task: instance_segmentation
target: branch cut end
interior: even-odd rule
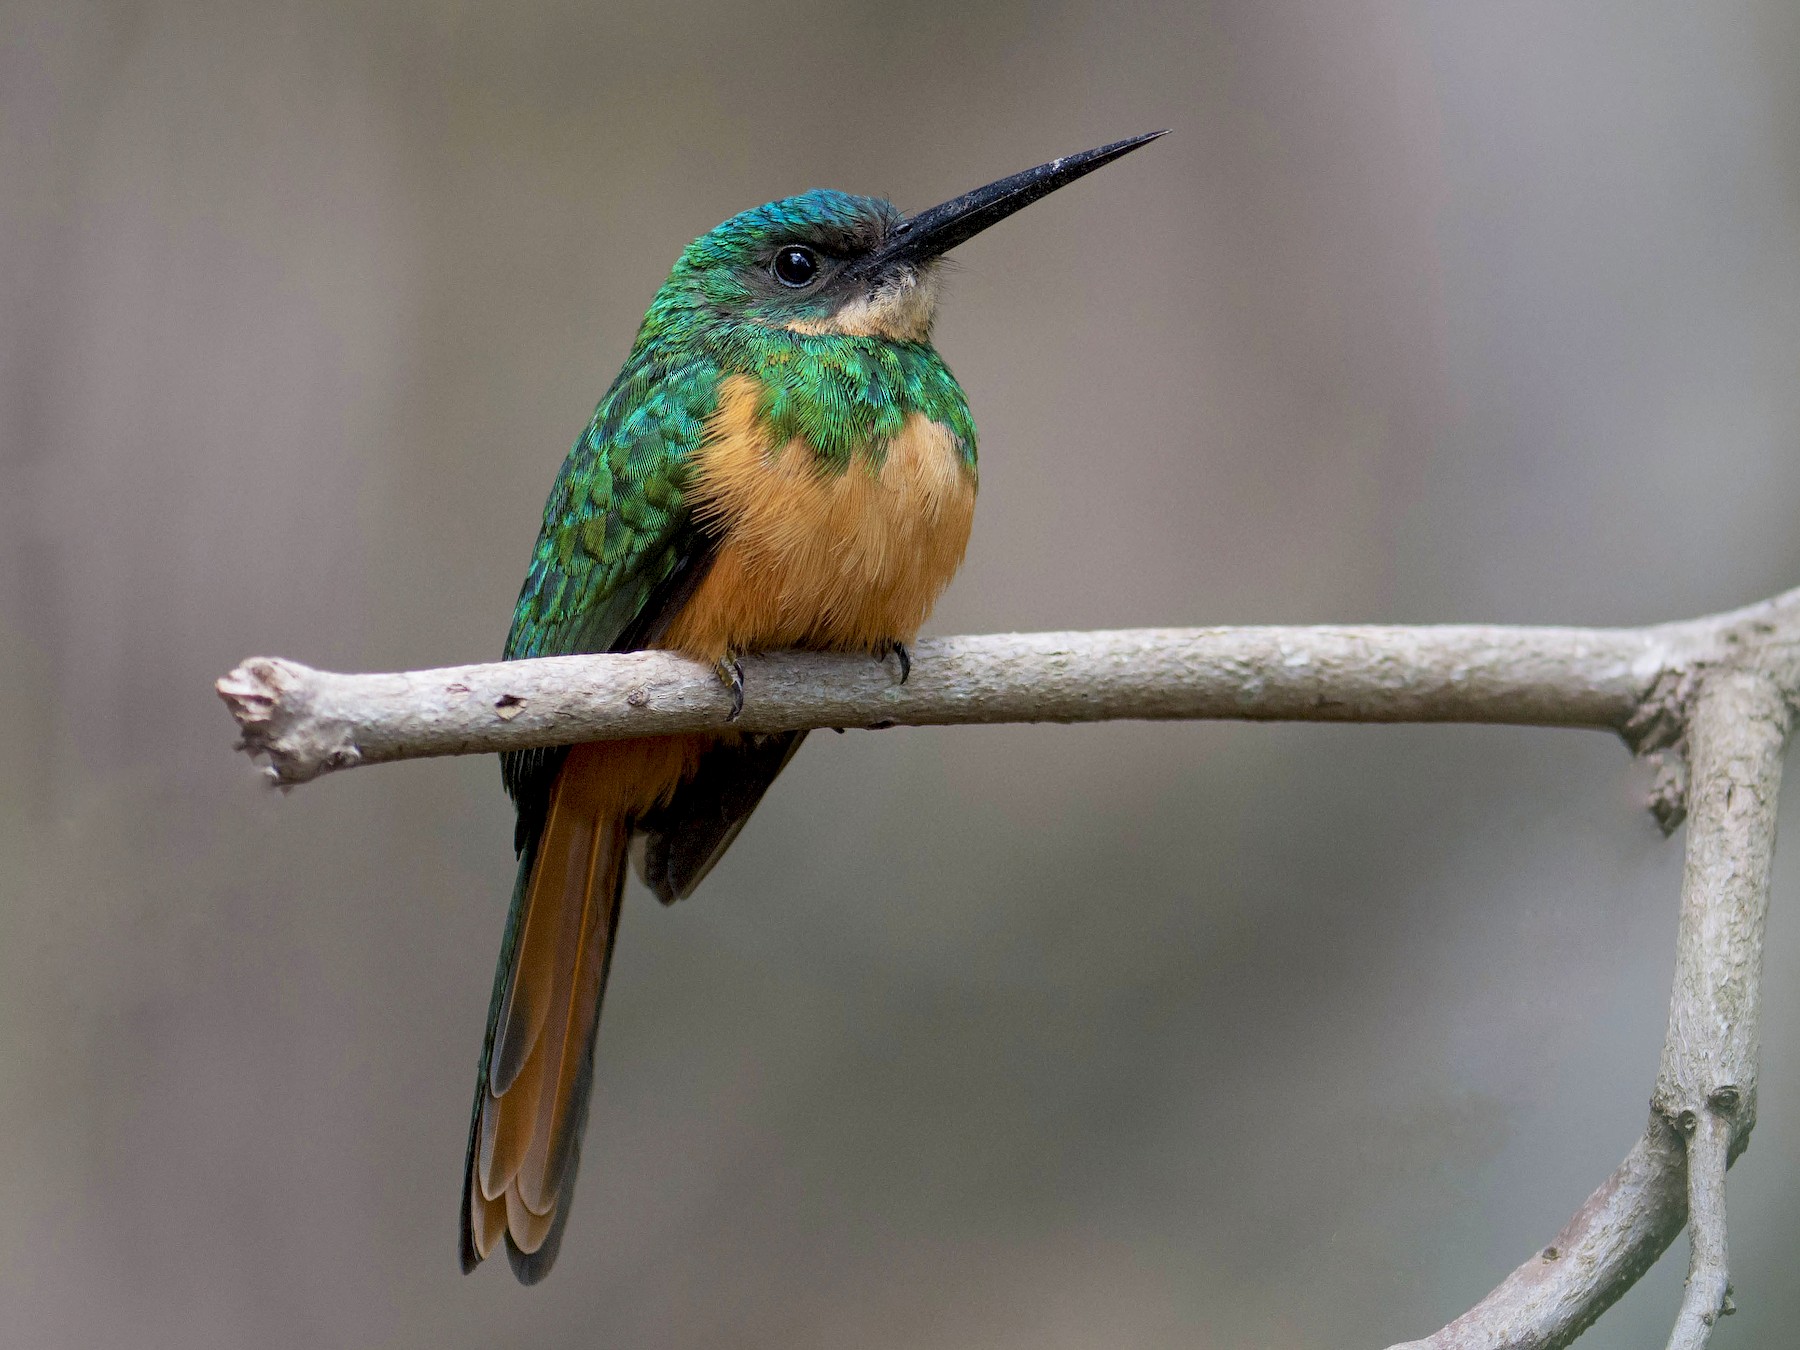
[[[240,727],[240,739],[235,748],[250,756],[274,786],[289,787],[311,780],[333,770],[356,766],[364,758],[355,740],[353,719],[333,712],[318,695],[326,677],[308,667],[282,658],[251,657],[216,682],[215,689]]]

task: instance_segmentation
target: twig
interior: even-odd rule
[[[1761,964],[1782,757],[1800,690],[1800,589],[1737,612],[1643,629],[1456,627],[1245,628],[1011,635],[930,640],[916,646],[912,679],[866,657],[788,652],[746,659],[743,715],[730,723],[731,700],[709,669],[662,652],[570,657],[394,674],[339,675],[268,657],[249,660],[217,684],[242,729],[240,748],[267,761],[271,780],[290,786],[354,764],[730,727],[748,731],[907,724],[1196,718],[1362,722],[1466,721],[1612,729],[1662,766],[1653,807],[1667,830],[1690,810],[1674,994],[1649,1127],[1616,1172],[1590,1196],[1558,1235],[1473,1308],[1432,1336],[1395,1350],[1555,1350],[1570,1343],[1644,1273],[1693,1213],[1690,1278],[1670,1350],[1698,1350],[1731,1304],[1726,1261],[1724,1171],[1745,1146],[1755,1118]]]
[[[1668,1344],[1668,1350],[1703,1350],[1719,1317],[1733,1312],[1728,1279],[1725,1185],[1732,1131],[1730,1117],[1709,1110],[1700,1115],[1686,1147],[1690,1249],[1690,1264],[1683,1301]]]
[[[1397,1346],[1391,1350],[1556,1350],[1571,1343],[1648,1270],[1680,1231],[1686,1218],[1683,1142],[1675,1129],[1654,1113],[1645,1133],[1616,1170],[1586,1201],[1551,1242],[1527,1260],[1480,1303],[1429,1338]]]

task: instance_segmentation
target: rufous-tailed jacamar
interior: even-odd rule
[[[654,299],[626,362],[556,477],[505,648],[506,658],[666,647],[714,665],[742,702],[741,652],[786,647],[865,651],[909,669],[908,644],[963,558],[976,494],[976,435],[963,392],[930,342],[942,254],[1005,216],[1153,139],[1160,131],[1046,163],[907,218],[886,200],[816,190],[735,215],[688,246]],[[609,741],[504,755],[504,782],[516,805],[519,864],[481,1054],[461,1206],[461,1262],[471,1270],[504,1238],[515,1274],[529,1284],[549,1271],[568,1216],[588,1107],[597,1021],[618,920],[627,856],[665,904],[689,895],[722,854],[805,735],[724,733]]]

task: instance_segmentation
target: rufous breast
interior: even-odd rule
[[[687,488],[697,517],[717,532],[721,542],[709,571],[659,644],[711,661],[740,650],[787,647],[876,650],[890,641],[910,641],[962,561],[972,525],[977,482],[950,429],[918,413],[911,414],[881,454],[858,452],[842,470],[825,465],[803,440],[775,445],[758,416],[759,386],[746,376],[728,378]]]

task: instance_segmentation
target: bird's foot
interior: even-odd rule
[[[909,651],[905,643],[898,641],[893,641],[882,644],[876,651],[877,659],[884,663],[889,655],[897,656],[900,668],[900,684],[904,685],[909,680],[912,662]]]
[[[744,673],[741,661],[735,654],[729,654],[715,663],[715,673],[730,694],[733,705],[727,719],[729,723],[736,721],[742,713],[744,702]]]

